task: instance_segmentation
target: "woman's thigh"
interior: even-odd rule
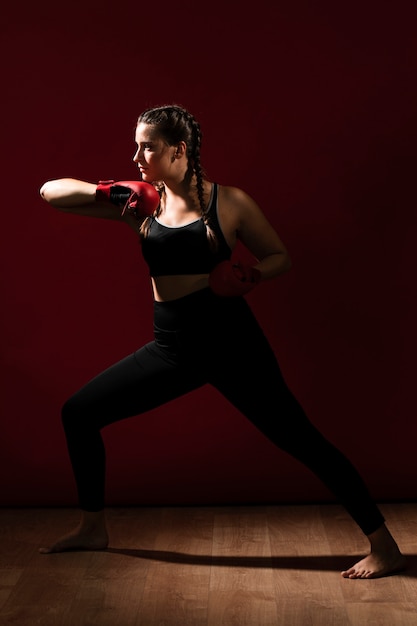
[[[119,420],[144,413],[199,387],[205,382],[193,369],[166,358],[156,346],[151,342],[108,368],[96,376],[80,389],[65,403],[64,414],[78,417],[83,420],[87,419],[97,427],[102,427]]]

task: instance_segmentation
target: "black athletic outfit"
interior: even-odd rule
[[[105,506],[105,452],[100,429],[125,418],[141,414],[206,384],[211,384],[267,437],[279,447],[301,462],[317,475],[351,515],[366,535],[375,531],[385,520],[372,499],[360,475],[343,454],[328,441],[311,423],[285,383],[274,353],[244,297],[219,297],[207,288],[175,300],[164,302],[154,301],[154,340],[98,375],[66,402],[63,408],[62,417],[81,507],[84,511],[99,511]],[[217,252],[213,253],[208,245],[205,226],[201,219],[179,228],[166,227],[152,217],[148,236],[142,243],[144,257],[149,265],[151,275],[207,273],[220,261],[230,257],[231,253],[221,231],[217,217],[217,185],[213,185],[209,214],[211,225],[217,235],[219,244]]]

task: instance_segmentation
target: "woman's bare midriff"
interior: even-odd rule
[[[174,300],[188,295],[204,288],[208,287],[208,274],[197,274],[193,275],[184,275],[162,276],[152,278],[152,284],[154,299],[159,302]]]

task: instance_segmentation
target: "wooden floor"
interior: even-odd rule
[[[108,510],[110,546],[106,551],[92,553],[80,552],[40,555],[37,548],[65,533],[78,521],[78,512],[72,509],[0,509],[0,624],[23,626],[287,626],[417,626],[417,505],[404,503],[380,505],[389,526],[404,554],[408,555],[408,569],[403,573],[377,580],[345,580],[339,574],[367,551],[367,542],[341,507],[333,505],[226,507],[113,508]]]

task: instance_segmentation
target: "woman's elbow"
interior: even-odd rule
[[[42,185],[39,191],[40,195],[45,201],[58,210],[66,212],[71,205],[65,184],[65,179],[56,179],[54,180],[49,180]]]
[[[57,200],[58,197],[56,181],[48,181],[44,183],[41,187],[39,191],[41,197],[48,203],[53,204],[54,200]]]
[[[277,274],[282,274],[287,272],[291,269],[292,265],[292,262],[290,257],[287,251],[281,251],[278,256],[277,261],[278,270]]]

